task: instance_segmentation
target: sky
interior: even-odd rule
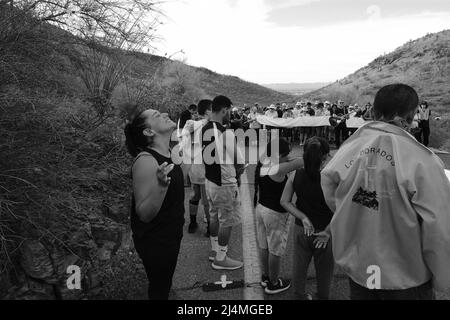
[[[450,29],[450,0],[168,0],[161,5],[165,16],[157,34],[162,38],[156,45],[156,54],[171,56],[175,59],[184,60],[190,65],[204,67],[219,73],[237,76],[245,80],[262,84],[274,83],[309,82],[330,82],[341,79],[367,64],[380,55],[391,52],[408,41],[419,38],[429,33]]]

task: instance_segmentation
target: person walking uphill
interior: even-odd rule
[[[376,95],[374,103],[374,121],[363,126],[345,142],[322,172],[322,186],[327,204],[334,213],[330,226],[334,257],[337,264],[343,268],[349,277],[350,285],[350,295],[352,299],[433,299],[433,288],[443,290],[450,287],[450,183],[445,174],[443,163],[433,152],[422,145],[406,131],[412,123],[418,104],[418,96],[413,88],[401,83],[382,87]]]
[[[155,110],[150,109],[140,113],[125,127],[126,143],[130,154],[135,158],[132,169],[133,190],[131,212],[131,227],[136,250],[144,265],[149,282],[148,295],[150,300],[168,300],[173,276],[177,262],[183,232],[184,218],[184,189],[183,174],[180,166],[172,163],[169,145],[172,132],[176,129],[176,125],[167,115]]]

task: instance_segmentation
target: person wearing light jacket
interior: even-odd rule
[[[443,163],[433,152],[419,143],[406,130],[411,124],[418,105],[418,96],[413,88],[399,83],[381,88],[375,97],[374,108],[375,121],[363,126],[345,142],[321,173],[321,183],[326,201],[331,210],[335,212],[329,228],[320,236],[325,238],[331,235],[333,251],[336,263],[341,266],[349,277],[350,285],[350,295],[352,299],[434,299],[433,289],[442,290],[450,287],[450,183],[445,174]]]

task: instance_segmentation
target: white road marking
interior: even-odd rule
[[[258,285],[261,280],[261,272],[258,254],[258,249],[256,241],[256,235],[253,203],[248,184],[242,184],[240,189],[241,193],[242,215],[242,239],[243,251],[244,275],[245,283],[256,284],[249,287],[244,287],[244,300],[264,300],[264,296],[262,287]]]

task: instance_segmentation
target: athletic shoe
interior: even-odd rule
[[[221,261],[218,261],[216,258],[212,264],[212,268],[216,270],[235,270],[239,269],[243,267],[243,263],[239,261],[235,260],[232,259],[227,256],[225,256],[225,259]]]
[[[273,285],[270,281],[268,284],[266,288],[265,289],[265,293],[268,294],[277,294],[285,291],[289,289],[291,285],[291,281],[289,280],[285,280],[281,278],[279,278],[277,282],[277,284]]]
[[[190,222],[190,223],[188,227],[188,233],[195,233],[198,227],[198,226],[197,222]]]
[[[214,261],[216,257],[216,251],[212,250],[211,251],[208,258],[209,261],[214,262]]]
[[[266,288],[267,287],[269,282],[270,282],[269,277],[265,275],[264,274],[261,278],[261,282],[260,283],[263,288]]]

